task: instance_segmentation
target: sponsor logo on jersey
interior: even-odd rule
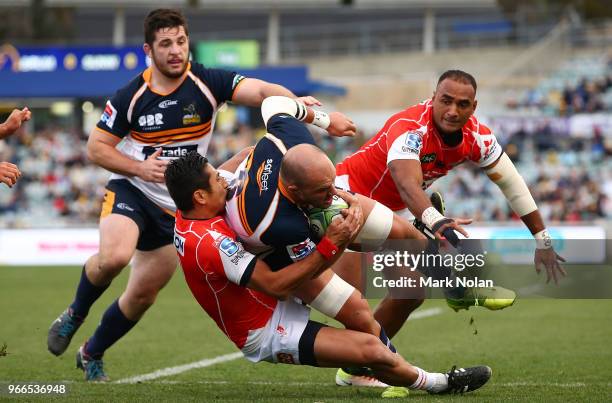
[[[105,123],[108,127],[112,129],[117,115],[117,111],[112,105],[110,101],[107,101],[104,111],[101,117],[101,121]]]
[[[485,140],[484,142],[485,150],[483,154],[483,159],[485,160],[489,158],[496,150],[497,146],[498,143],[493,140]]]
[[[179,158],[184,156],[191,151],[197,151],[197,145],[183,145],[185,146],[165,147],[161,147],[162,151],[159,158]],[[142,152],[146,159],[156,152],[159,147],[143,146]]]
[[[435,153],[428,153],[430,154],[425,154],[425,155],[421,157],[420,161],[423,163],[431,163],[435,161],[437,156],[436,155]]]
[[[309,239],[307,239],[299,244],[289,245],[286,247],[290,258],[294,261],[298,261],[308,256],[315,248],[315,244]]]
[[[287,336],[288,334],[286,330],[283,326],[279,324],[276,329],[276,332],[282,336]]]
[[[245,79],[245,77],[239,74],[236,74],[233,79],[232,88],[233,89],[235,89],[240,82]]]
[[[118,203],[116,206],[118,209],[130,211],[134,211],[135,210],[126,203]]]
[[[257,176],[257,182],[259,190],[259,194],[261,197],[262,192],[268,190],[268,181],[270,176],[272,172],[272,167],[273,159],[267,159],[266,161],[262,162],[261,166],[258,168],[256,178]]]
[[[225,238],[221,239],[218,245],[219,250],[229,257],[233,256],[240,248],[238,244],[230,238],[224,237]]]
[[[174,235],[174,242],[173,240],[174,245],[178,252],[181,256],[184,256],[184,254],[185,238],[175,232]]]
[[[196,110],[195,103],[192,103],[182,109],[185,113],[182,118],[183,124],[183,125],[187,125],[198,124],[201,122],[201,117],[197,114]]]
[[[422,140],[419,132],[407,132],[406,135],[404,144],[402,147],[402,152],[410,152],[414,153],[419,154],[422,146]]]
[[[165,109],[171,106],[177,105],[178,104],[178,100],[164,100],[158,104],[158,107],[162,109]]]
[[[153,114],[142,115],[138,118],[138,122],[139,126],[146,128],[158,128],[164,124],[163,119],[163,113],[157,113]]]
[[[239,244],[239,250],[231,260],[231,264],[232,263],[237,266],[239,265],[240,260],[244,258],[247,253],[248,252],[241,248]]]

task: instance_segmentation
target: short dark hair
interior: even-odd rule
[[[446,79],[450,79],[454,81],[461,82],[466,84],[470,84],[476,92],[477,86],[475,78],[470,74],[461,70],[447,70],[440,76],[436,86],[440,86],[440,83]]]
[[[162,8],[151,11],[144,20],[144,33],[145,43],[146,43],[152,46],[156,36],[156,32],[160,29],[165,28],[173,28],[183,26],[186,34],[188,37],[188,28],[187,21],[183,14],[179,10],[167,9]]]
[[[184,211],[191,211],[194,207],[193,198],[193,193],[199,189],[210,191],[210,175],[204,171],[205,168],[208,163],[208,159],[194,150],[184,156],[174,160],[169,163],[165,172],[165,180],[168,190],[178,209]]]

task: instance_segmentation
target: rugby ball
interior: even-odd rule
[[[318,208],[309,209],[308,214],[311,232],[321,238],[323,237],[328,227],[334,219],[341,217],[341,210],[348,208],[348,204],[340,197],[334,194],[331,206],[324,209]]]

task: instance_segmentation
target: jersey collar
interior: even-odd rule
[[[170,91],[166,93],[163,93],[152,88],[151,84],[152,72],[152,67],[147,67],[142,74],[143,79],[147,84],[148,89],[152,92],[158,95],[162,96],[166,96],[172,93],[182,85],[191,69],[191,62],[188,62],[187,68],[181,77],[177,85]]]

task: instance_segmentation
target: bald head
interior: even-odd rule
[[[316,146],[309,144],[300,144],[289,149],[282,159],[280,174],[284,183],[299,187],[316,185],[330,176],[335,177],[335,169],[333,164],[324,152]]]

